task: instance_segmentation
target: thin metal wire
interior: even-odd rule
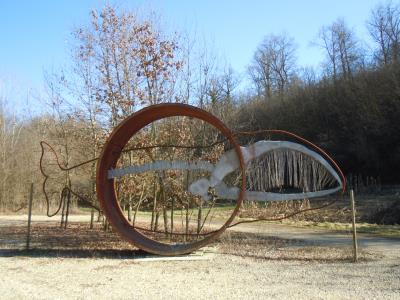
[[[43,160],[45,152],[44,145],[46,145],[54,155],[58,166],[60,170],[65,171],[69,171],[91,162],[95,161],[96,159],[89,160],[79,164],[73,166],[69,168],[61,165],[57,154],[53,147],[46,142],[41,140],[40,144],[41,148],[41,155],[39,164],[41,173],[44,178],[42,185],[42,190],[45,197],[46,205],[46,213],[48,217],[52,217],[59,213],[61,209],[62,205],[66,199],[66,196],[68,191],[73,195],[80,201],[85,203],[89,206],[99,211],[99,208],[94,205],[88,200],[81,195],[77,193],[67,186],[64,186],[60,194],[60,199],[57,201],[59,202],[58,207],[54,213],[50,214],[50,202],[46,188],[46,184],[48,179],[50,178],[44,170],[43,165]]]

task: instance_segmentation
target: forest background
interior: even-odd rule
[[[6,94],[2,92],[0,98],[0,211],[15,210],[26,203],[26,194],[32,181],[39,188],[43,179],[38,168],[41,151],[39,143],[42,139],[54,146],[63,164],[71,166],[98,156],[107,137],[122,119],[141,108],[152,104],[168,102],[188,103],[205,109],[218,116],[233,130],[282,129],[296,133],[314,142],[332,154],[349,178],[357,177],[357,181],[381,186],[399,184],[400,154],[400,4],[390,2],[374,7],[366,18],[366,25],[374,47],[366,47],[342,18],[321,27],[315,44],[324,54],[325,58],[319,69],[303,67],[297,63],[296,40],[288,34],[269,34],[261,41],[248,65],[247,82],[237,75],[227,62],[218,58],[206,47],[200,47],[194,38],[184,33],[170,33],[164,30],[156,13],[146,14],[121,9],[108,5],[90,13],[90,22],[72,31],[71,62],[69,66],[45,72],[46,93],[35,100],[41,107],[39,114],[21,114],[16,112]],[[79,183],[79,190],[92,201],[96,200],[94,190],[95,162],[83,172],[67,174]],[[37,187],[35,198],[42,199],[41,191]],[[64,184],[65,176],[60,176],[60,185]]]

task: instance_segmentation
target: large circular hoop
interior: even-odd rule
[[[133,114],[120,123],[111,134],[104,146],[97,167],[96,189],[98,198],[103,211],[114,230],[118,232],[125,240],[145,251],[160,255],[176,255],[189,253],[202,247],[207,245],[220,236],[231,223],[237,214],[245,196],[246,179],[245,178],[245,165],[243,156],[240,146],[229,129],[218,118],[203,110],[186,104],[165,103],[147,107]],[[108,170],[115,168],[121,152],[131,137],[148,124],[161,119],[175,116],[185,116],[199,119],[210,124],[220,131],[232,145],[235,150],[239,161],[241,174],[240,191],[235,207],[230,217],[220,228],[201,240],[186,244],[166,244],[151,239],[144,235],[133,227],[126,219],[118,202],[115,189],[114,179],[108,179]]]

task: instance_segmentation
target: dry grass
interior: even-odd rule
[[[60,228],[59,224],[51,223],[34,223],[32,227],[30,250],[25,251],[26,235],[26,226],[16,226],[0,227],[0,256],[19,255],[61,257],[100,257],[117,258],[141,256],[145,253],[122,240],[118,235],[111,231],[103,231],[99,223],[94,229],[89,229],[88,223],[77,223],[69,223],[67,229]]]
[[[332,197],[317,199],[312,199],[308,201],[290,201],[262,203],[249,202],[245,204],[238,217],[258,219],[267,218],[274,218],[279,217],[305,209],[318,207],[336,199],[335,203],[325,208],[302,213],[290,218],[290,220],[299,221],[341,223],[347,223],[351,222],[351,214],[350,201],[347,194],[342,197],[338,195],[338,198]],[[391,207],[398,207],[399,200],[399,196],[393,195],[364,194],[362,195],[356,195],[356,199],[357,222],[380,223],[373,218],[380,213],[379,219],[383,218],[385,214],[389,214],[395,210]]]
[[[349,233],[352,231],[352,223],[324,222],[299,221],[289,220],[285,220],[284,223],[291,226],[300,227],[304,227],[319,228],[324,229],[328,231],[342,232]],[[400,225],[382,225],[366,223],[356,223],[356,228],[358,233],[374,234],[378,235],[382,237],[400,237]]]
[[[31,251],[24,250],[26,238],[26,226],[16,226],[0,227],[0,256],[69,257],[76,257],[80,258],[91,257],[114,258],[127,258],[142,257],[147,254],[124,241],[116,234],[111,231],[104,231],[98,223],[94,229],[89,229],[88,223],[70,223],[67,229],[63,229],[54,223],[35,223],[32,228]],[[301,240],[289,239],[267,236],[262,234],[228,231],[215,243],[219,253],[259,259],[280,260],[292,260],[332,262],[345,261],[352,261],[352,252],[346,248],[339,248],[312,246],[305,244]],[[360,259],[365,260],[379,258],[365,251],[360,253]]]
[[[289,239],[284,239],[252,233],[231,232],[227,232],[218,242],[220,253],[245,257],[249,257],[258,259],[279,260],[289,260],[331,262],[351,262],[353,259],[353,254],[350,248],[321,246],[312,246],[305,244],[301,240]],[[367,251],[363,250],[359,252],[359,260],[364,261],[378,259],[379,255],[373,254]]]

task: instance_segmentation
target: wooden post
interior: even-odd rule
[[[93,229],[94,225],[93,227],[94,221],[94,210],[92,207],[91,212],[90,225],[90,229]]]
[[[350,196],[352,211],[352,224],[353,242],[353,261],[356,262],[357,262],[358,258],[358,247],[357,243],[356,226],[356,219],[355,221],[356,214],[355,207],[354,192],[351,188],[350,192]]]
[[[94,217],[95,211],[93,207],[92,206],[91,212],[90,225],[90,229],[93,229],[94,225]],[[95,191],[96,189],[94,181],[92,183],[92,190],[93,194],[91,195],[95,194]],[[92,195],[92,200],[91,202],[93,206],[94,204],[94,200]]]
[[[69,189],[68,188],[67,199],[66,211],[64,225],[64,229],[66,229],[68,224],[69,210],[71,198],[71,190]]]
[[[65,208],[65,198],[66,198],[64,194],[64,190],[63,190],[61,195],[62,207],[62,212],[61,217],[60,228],[63,228],[64,224]]]
[[[30,244],[30,240],[31,222],[32,209],[33,195],[33,183],[31,183],[30,190],[29,198],[28,211],[28,227],[27,234],[26,249],[29,250]]]
[[[174,202],[175,198],[173,197],[172,196],[171,203],[171,218],[170,216],[171,220],[171,233],[170,238],[172,238],[174,229],[174,210],[175,200]]]
[[[199,238],[199,236],[201,228],[202,212],[202,204],[200,201],[200,205],[198,207],[197,225],[197,238]]]

